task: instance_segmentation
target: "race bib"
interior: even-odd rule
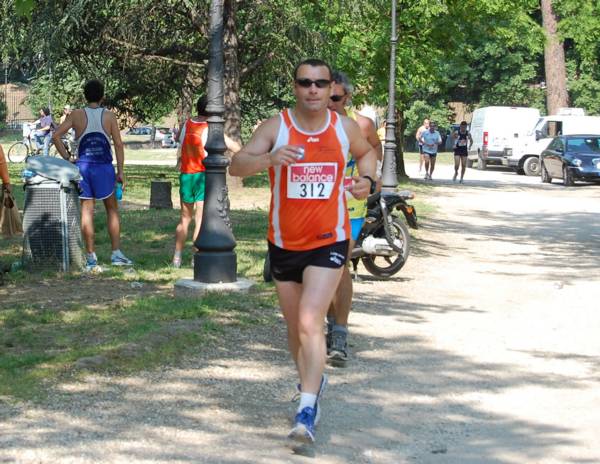
[[[287,197],[291,199],[299,199],[322,200],[330,198],[332,192],[337,178],[337,163],[299,163],[288,166],[287,173]]]
[[[466,139],[461,139],[459,140],[457,145],[460,146],[466,146],[467,144],[467,143]]]

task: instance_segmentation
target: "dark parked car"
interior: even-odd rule
[[[575,180],[590,181],[600,181],[600,134],[592,135],[565,135],[555,137],[544,151],[540,155],[541,182],[550,183],[554,177],[562,179],[565,186],[572,186]]]

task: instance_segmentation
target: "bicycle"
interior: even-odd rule
[[[37,147],[33,140],[33,130],[30,124],[23,124],[23,139],[11,145],[8,150],[7,155],[9,161],[15,163],[25,162],[32,156],[42,156],[43,149]],[[52,140],[51,140],[48,149],[48,155],[55,157],[60,156]],[[63,141],[70,159],[72,157],[71,148],[71,142],[66,136]]]

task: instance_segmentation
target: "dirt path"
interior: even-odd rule
[[[421,243],[397,278],[384,283],[365,278],[356,285],[355,310],[351,318],[353,360],[347,369],[328,369],[331,383],[322,405],[324,412],[315,448],[288,449],[283,438],[293,411],[294,374],[286,352],[283,323],[251,329],[227,328],[222,341],[176,367],[125,378],[91,376],[84,382],[65,386],[44,406],[24,406],[0,410],[0,462],[29,463],[255,463],[304,462],[337,463],[599,463],[600,397],[600,316],[596,294],[600,288],[600,186],[541,186],[537,180],[499,171],[468,171],[469,182],[461,186],[444,181],[431,200],[440,208],[417,232]],[[450,178],[449,168],[440,165],[434,178]]]

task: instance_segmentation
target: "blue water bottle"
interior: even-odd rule
[[[115,197],[120,204],[123,196],[123,185],[121,182],[117,182],[115,190]]]

